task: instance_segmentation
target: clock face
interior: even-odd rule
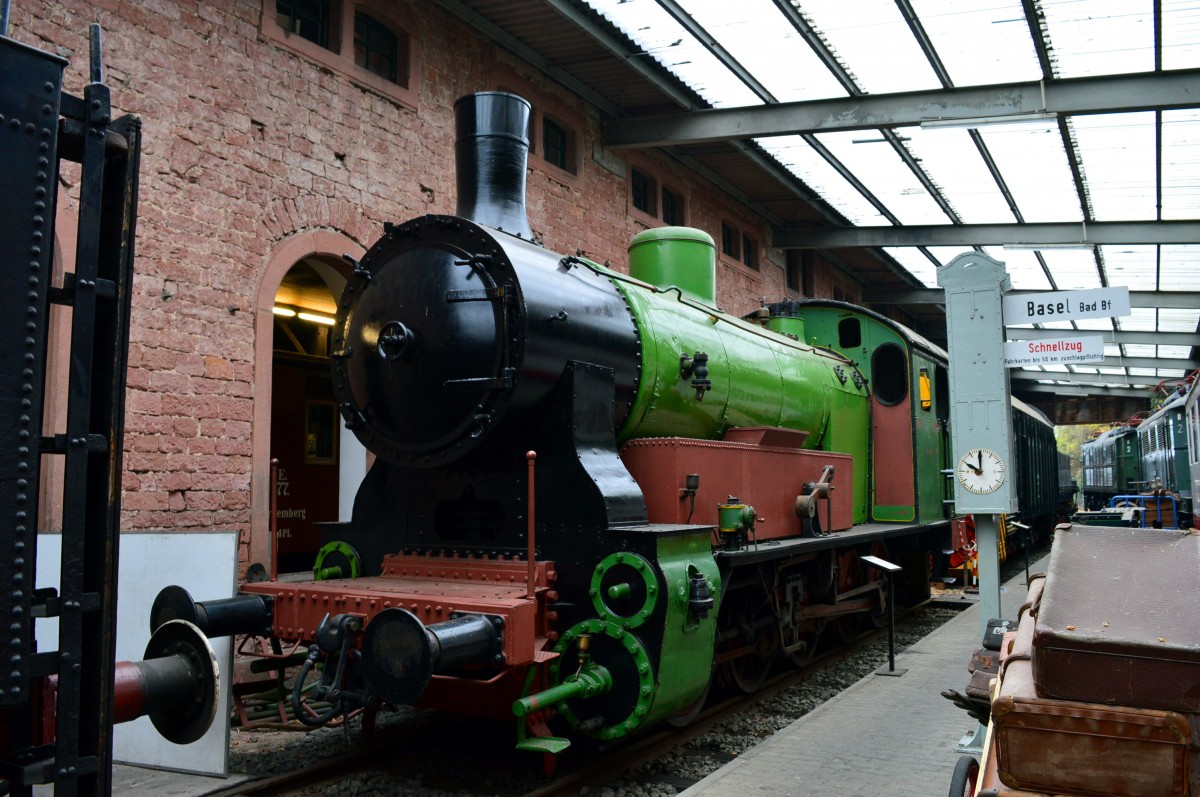
[[[993,493],[1003,485],[1006,477],[1006,467],[1000,456],[986,447],[968,450],[960,459],[956,468],[957,479],[964,488],[972,493],[980,495]]]

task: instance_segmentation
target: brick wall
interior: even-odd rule
[[[627,212],[625,180],[590,157],[599,133],[598,113],[482,39],[456,19],[423,1],[396,4],[420,38],[419,90],[415,108],[384,96],[261,35],[259,2],[243,0],[212,3],[165,0],[66,0],[13,4],[11,36],[70,58],[66,88],[80,94],[87,74],[87,23],[98,19],[103,24],[106,74],[117,114],[134,113],[143,119],[144,140],[128,385],[123,510],[124,529],[232,529],[263,534],[266,518],[252,517],[250,491],[257,463],[251,444],[255,396],[255,316],[261,303],[270,303],[275,286],[261,283],[271,253],[297,231],[333,230],[366,248],[382,233],[382,223],[429,212],[454,212],[452,102],[463,94],[494,87],[499,75],[518,73],[577,119],[582,165],[576,179],[565,180],[534,164],[528,180],[530,222],[547,247],[625,267],[627,240],[644,227]],[[735,218],[767,239],[767,224],[661,153],[642,153],[686,190],[690,223],[717,236],[721,218]],[[784,296],[783,254],[766,250],[760,271],[725,265],[718,269],[718,300],[725,310],[739,314]],[[818,268],[818,294],[830,295],[831,275]]]

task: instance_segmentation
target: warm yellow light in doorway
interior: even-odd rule
[[[324,325],[332,325],[335,323],[335,319],[327,316],[312,314],[307,312],[300,312],[296,315],[301,319]]]

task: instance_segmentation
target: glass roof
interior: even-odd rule
[[[597,11],[714,108],[1030,81],[1122,74],[1200,68],[1200,0],[1161,0],[1161,38],[1155,41],[1155,0],[1033,0],[1039,23],[1032,29],[1020,0],[789,0],[796,13],[788,16],[771,0],[586,0]],[[1200,110],[1072,115],[1034,123],[962,129],[926,129],[917,127],[758,138],[755,143],[856,226],[1148,221],[1196,218],[1200,202]],[[1067,290],[1126,285],[1133,291],[1200,291],[1200,245],[1105,245],[1079,249],[1018,250],[987,246],[981,250],[1006,264],[1014,290]],[[1101,367],[1053,368],[1055,374],[1117,374],[1122,384],[1152,385],[1184,368],[1122,366],[1122,358],[1188,359],[1191,346],[1114,341],[1118,332],[1200,333],[1200,309],[1135,308],[1131,316],[1063,324],[1064,329],[1108,331],[1107,360]],[[888,247],[883,250],[926,287],[936,287],[936,263],[946,263],[968,247]],[[1039,61],[1039,43],[1048,63]]]
[[[817,0],[794,5],[801,10],[856,77],[858,87],[871,94],[898,92],[917,89],[935,89],[940,87],[937,77],[910,33],[900,12],[893,0],[862,0],[848,4],[843,0]],[[777,26],[778,12],[775,20],[763,22],[765,27]],[[887,58],[880,58],[879,53],[887,53]]]
[[[1041,76],[1033,39],[1027,25],[1020,0],[957,0],[952,4],[943,0],[915,0],[912,5],[955,86],[989,85],[1008,82],[1038,80]]]

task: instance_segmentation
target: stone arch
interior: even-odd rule
[[[340,258],[344,253],[359,259],[365,252],[365,248],[346,233],[335,229],[301,229],[288,235],[270,235],[276,242],[269,253],[255,292],[255,338],[253,392],[254,398],[252,438],[251,485],[251,518],[249,538],[246,542],[246,558],[242,563],[259,562],[269,566],[272,549],[270,534],[271,480],[271,424],[274,317],[272,311],[276,294],[286,274],[298,262],[307,257]],[[267,212],[264,222],[268,227],[301,210],[287,200]],[[322,206],[327,209],[338,203],[330,202]],[[282,209],[285,215],[281,217],[277,209]]]
[[[361,208],[347,201],[336,198],[307,194],[292,198],[277,198],[266,208],[260,223],[259,234],[263,239],[273,241],[277,247],[298,235],[320,232],[328,232],[346,237],[362,250],[362,242],[377,238],[376,225],[364,216]]]

